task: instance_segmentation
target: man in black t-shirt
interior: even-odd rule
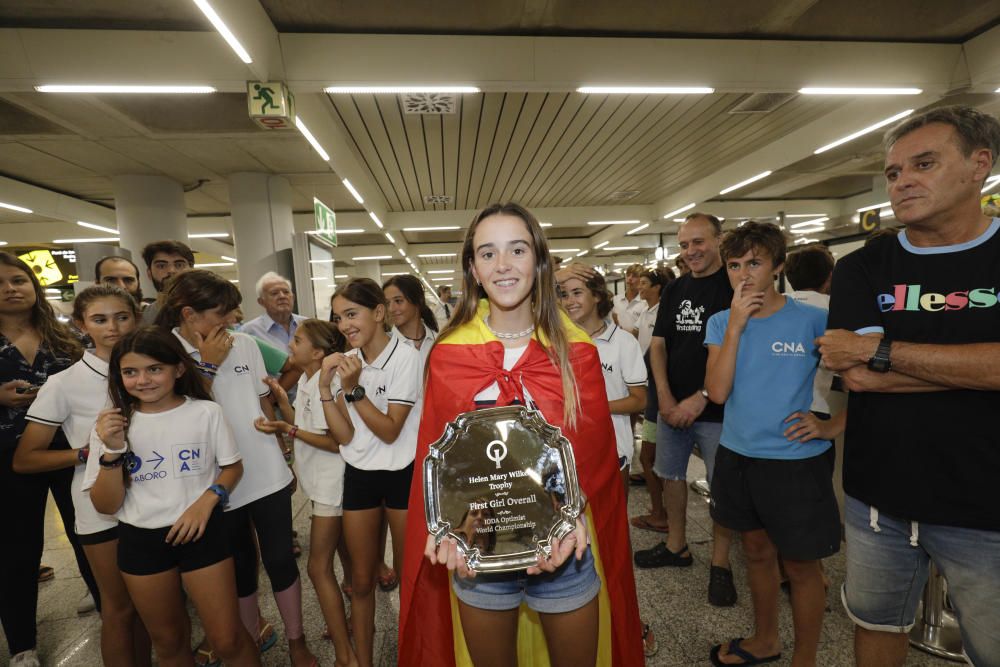
[[[904,664],[908,637],[932,559],[947,580],[949,596],[959,616],[965,652],[976,667],[1000,666],[1000,502],[996,491],[1000,469],[1000,432],[996,425],[1000,396],[1000,222],[982,214],[979,193],[1000,152],[1000,122],[970,107],[942,107],[908,119],[887,134],[885,173],[892,210],[905,229],[896,237],[881,238],[842,259],[834,272],[828,332],[819,339],[824,366],[841,373],[850,392],[847,418],[844,470],[846,501],[847,570],[843,598],[856,627],[855,646],[857,665],[885,667]]]
[[[730,307],[734,295],[719,253],[720,221],[707,213],[691,213],[678,230],[678,244],[691,271],[667,286],[662,296],[650,348],[650,366],[655,377],[659,407],[654,473],[664,481],[664,494],[669,530],[667,540],[650,549],[636,552],[634,558],[638,567],[690,566],[693,562],[686,540],[687,466],[694,445],[699,444],[710,482],[722,428],[723,407],[710,402],[704,389],[707,355],[704,340],[708,319],[715,313]],[[713,555],[710,571],[709,602],[717,606],[731,606],[737,601],[729,560],[732,532],[715,525]]]

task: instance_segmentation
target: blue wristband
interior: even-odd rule
[[[229,492],[222,484],[212,484],[207,490],[212,492],[218,496],[220,500],[219,503],[223,508],[227,507],[229,502]]]

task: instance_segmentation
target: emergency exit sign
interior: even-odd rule
[[[318,236],[325,239],[335,246],[337,245],[336,232],[336,217],[334,211],[327,206],[317,198],[313,197],[314,208],[315,228]]]

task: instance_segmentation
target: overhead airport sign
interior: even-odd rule
[[[247,91],[248,111],[251,119],[258,125],[265,129],[294,129],[295,123],[294,97],[283,82],[272,82],[250,81],[247,85]]]
[[[317,198],[313,198],[314,207],[315,227],[317,235],[328,241],[335,246],[337,245],[336,230],[336,217],[334,211],[327,206]]]

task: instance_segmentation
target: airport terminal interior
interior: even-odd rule
[[[778,223],[787,235],[789,250],[823,244],[838,259],[859,248],[874,229],[896,227],[883,176],[883,132],[909,115],[956,103],[1000,116],[1000,1],[718,0],[709,4],[671,0],[366,0],[0,0],[0,245],[32,266],[57,314],[68,317],[75,293],[94,282],[94,262],[109,253],[130,256],[140,267],[143,292],[154,295],[139,252],[149,242],[170,238],[190,245],[198,268],[210,269],[239,287],[247,320],[261,314],[255,284],[269,270],[291,279],[298,314],[328,320],[332,293],[349,278],[413,275],[421,280],[430,306],[438,307],[441,285],[462,296],[462,238],[477,211],[494,202],[516,202],[531,210],[543,226],[553,256],[597,268],[617,294],[625,293],[625,267],[673,265],[680,255],[677,229],[691,211],[712,213],[729,231],[750,220]],[[692,491],[688,496],[689,542],[695,567],[635,570],[640,610],[660,644],[646,665],[707,665],[711,645],[752,632],[741,548],[733,548],[737,606],[719,610],[705,600],[712,530],[705,496]],[[42,666],[63,667],[100,665],[99,615],[76,613],[86,591],[53,504],[49,502],[42,563],[55,569],[55,578],[39,585],[38,650]],[[852,664],[853,625],[840,602],[844,551],[825,561],[830,582],[817,664],[837,667]],[[399,591],[377,593],[375,665],[396,665]],[[304,577],[305,634],[321,665],[334,664],[315,594]],[[300,490],[293,498],[294,525],[308,554],[310,504]],[[784,664],[790,664],[792,633],[790,604],[780,599]],[[911,648],[906,665],[943,666],[949,661]],[[632,549],[648,549],[663,536],[632,527]],[[650,510],[645,488],[631,488],[629,516]],[[263,656],[264,665],[289,664],[284,640]],[[273,598],[262,594],[262,616],[281,626]],[[702,461],[692,458],[688,482],[704,480]],[[1000,170],[984,183],[983,194],[1000,192]],[[0,633],[0,665],[10,658]]]

